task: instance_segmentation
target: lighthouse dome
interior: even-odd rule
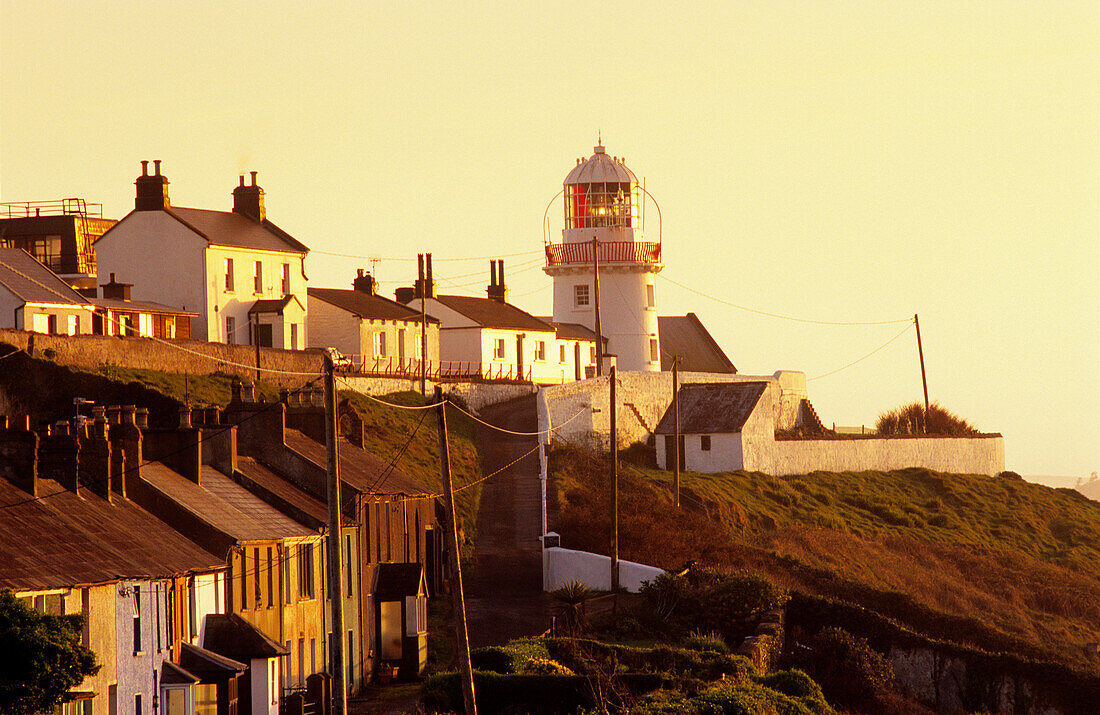
[[[577,164],[565,179],[564,184],[568,185],[600,183],[638,183],[635,174],[625,165],[625,160],[620,157],[613,157],[606,154],[605,147],[601,144],[597,144],[594,148],[594,153],[589,159],[579,159]]]

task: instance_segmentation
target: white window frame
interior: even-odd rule
[[[506,347],[505,340],[504,338],[494,338],[493,359],[496,360],[504,360]]]
[[[282,291],[284,295],[289,295],[291,292],[290,265],[289,263],[282,263]]]
[[[254,261],[254,294],[263,294],[263,274],[262,261]]]
[[[234,259],[228,257],[224,259],[224,288],[225,292],[235,292]]]
[[[535,343],[534,357],[535,361],[544,362],[546,361],[546,341],[542,340],[537,340]]]
[[[582,308],[590,306],[590,286],[587,284],[576,284],[574,287],[574,308]]]

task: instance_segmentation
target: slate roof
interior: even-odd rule
[[[679,392],[680,428],[681,434],[716,434],[740,432],[767,387],[766,381],[690,384],[681,386]],[[673,434],[675,430],[673,410],[671,404],[654,431],[657,434]]]
[[[212,527],[240,541],[255,541],[316,535],[314,531],[284,515],[209,465],[202,465],[202,487],[160,463],[152,462],[142,466],[141,478],[170,499]]]
[[[162,211],[205,239],[212,245],[303,254],[310,250],[306,246],[266,219],[261,223],[234,212],[178,207],[174,206]],[[108,236],[120,225],[126,221],[125,217],[96,240],[96,244]]]
[[[178,665],[168,660],[164,660],[161,665],[160,685],[173,684],[193,684],[198,683],[200,679],[196,676],[190,673]]]
[[[339,449],[341,481],[362,492],[370,494],[400,494],[408,496],[417,496],[432,494],[428,488],[398,467],[390,467],[389,463],[370,453],[342,440]],[[325,446],[299,431],[287,428],[284,433],[285,444],[321,467],[325,466],[327,462]],[[378,480],[385,471],[386,477]]]
[[[393,300],[381,296],[350,289],[314,288],[307,288],[309,298],[316,298],[364,319],[387,320],[407,320],[419,322],[421,313]],[[439,323],[439,320],[429,315],[427,319],[429,323]]]
[[[575,323],[563,323],[553,322],[550,316],[539,316],[539,319],[553,327],[555,331],[556,335],[559,339],[582,340],[590,341],[594,343],[597,338],[596,333],[592,330],[583,325]],[[604,336],[604,342],[606,343],[608,337]]]
[[[229,614],[207,614],[203,641],[203,648],[231,659],[245,661],[255,658],[269,658],[287,655],[288,651],[256,627],[235,613]]]
[[[20,590],[39,590],[102,583],[128,578],[163,577],[190,571],[204,571],[226,566],[223,558],[204,550],[168,525],[129,500],[116,497],[113,504],[85,488],[80,497],[52,479],[39,479],[39,500],[28,502],[29,494],[5,479],[0,479],[0,508],[0,528],[0,586]]]
[[[308,526],[311,519],[319,528],[328,524],[327,502],[318,499],[277,474],[253,458],[239,455],[236,482],[242,477],[246,482],[245,488],[284,513],[290,514],[295,511],[301,512],[303,517],[293,516],[297,520],[307,519],[301,522]],[[343,520],[344,526],[355,524],[354,520],[344,515]]]
[[[377,578],[375,595],[378,600],[390,600],[418,594],[423,576],[423,566],[418,563],[380,563],[377,567]]]
[[[484,328],[527,330],[545,332],[554,332],[554,327],[534,316],[510,304],[491,299],[472,296],[440,295],[435,299],[447,307],[465,316]]]
[[[33,256],[23,249],[11,248],[0,248],[0,286],[5,288],[25,303],[42,303],[92,305],[91,300],[76,291],[49,269],[37,261]]]
[[[170,314],[184,316],[197,316],[198,314],[158,303],[145,301],[128,301],[119,299],[91,298],[87,300],[98,307],[121,311],[128,311]]]
[[[671,371],[674,356],[681,356],[680,369],[684,371],[735,374],[737,369],[694,313],[689,313],[684,316],[668,316],[658,317],[658,326],[661,348],[661,371]]]
[[[283,310],[292,300],[301,304],[294,295],[288,294],[281,298],[273,299],[259,299],[255,301],[248,311],[249,314],[266,313],[271,313],[282,314]]]
[[[189,673],[196,675],[204,679],[214,676],[231,676],[246,671],[248,666],[238,661],[218,654],[204,648],[183,641],[180,646],[179,665]]]

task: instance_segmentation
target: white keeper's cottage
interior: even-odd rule
[[[235,344],[249,344],[298,350],[306,347],[306,283],[305,260],[309,249],[267,219],[263,190],[256,182],[256,172],[251,172],[251,185],[246,185],[243,175],[234,191],[232,212],[171,206],[167,179],[156,160],[153,174],[148,172],[148,162],[142,161],[142,175],[137,178],[135,209],[94,242],[98,270],[130,285],[134,301],[149,301],[196,314],[189,333],[194,339]]]

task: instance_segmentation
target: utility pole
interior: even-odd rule
[[[920,363],[923,389],[925,408],[925,431],[927,431],[927,421],[929,409],[930,408],[925,368],[919,323],[919,319],[918,314],[914,313],[914,318]]]
[[[469,641],[466,617],[458,538],[451,476],[445,408],[446,402],[442,394],[442,388],[437,385],[435,389],[435,402],[438,407],[438,425],[441,472],[444,484],[445,508],[445,515],[449,523],[447,530],[450,555],[449,561],[453,575],[452,603],[458,653],[458,661],[463,681],[463,696],[466,715],[476,715],[476,704],[470,656]]]
[[[255,320],[253,331],[253,341],[255,345],[256,376],[255,381],[258,389],[258,387],[261,375],[261,367],[260,363],[261,359],[260,340],[260,331],[259,316],[257,313]]]
[[[610,415],[611,489],[611,589],[613,593],[617,592],[619,587],[619,561],[618,554],[619,550],[618,529],[618,451],[617,446],[616,367],[612,365],[609,371]]]
[[[599,246],[598,240],[595,236],[592,240],[593,252],[594,284],[594,305],[595,331],[597,335],[596,348],[596,354],[597,358],[596,367],[596,377],[602,376],[603,372],[604,353],[603,348],[603,340],[601,324],[599,274],[598,254]]]
[[[426,328],[426,300],[424,294],[421,297],[421,344],[420,367],[420,389],[422,396],[426,396],[426,361],[427,351]]]
[[[673,360],[672,375],[672,402],[674,421],[674,435],[673,445],[674,467],[674,506],[680,507],[680,440],[680,417],[678,395],[678,364],[680,360],[680,356],[675,356]]]
[[[325,429],[327,460],[328,544],[327,564],[328,572],[329,597],[331,601],[331,623],[332,627],[330,668],[333,679],[333,715],[347,715],[346,696],[344,634],[342,601],[344,588],[341,565],[341,497],[338,455],[338,439],[334,364],[330,355],[326,354],[324,387]]]

